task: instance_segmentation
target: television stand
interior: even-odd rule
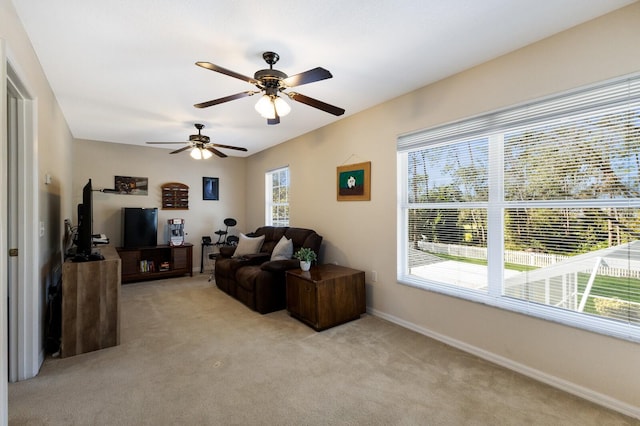
[[[187,274],[193,277],[193,264],[192,251],[193,245],[189,243],[185,243],[180,246],[160,245],[147,247],[133,248],[118,247],[117,250],[122,262],[121,275],[121,280],[123,284],[133,282],[183,276]]]
[[[107,245],[102,251],[105,259],[100,261],[74,262],[70,258],[64,262],[62,272],[61,340],[60,347],[62,358],[110,347],[120,344],[120,289],[121,285],[119,273],[121,261],[113,247]]]

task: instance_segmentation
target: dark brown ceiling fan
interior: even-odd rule
[[[274,52],[264,52],[262,56],[269,65],[269,69],[260,70],[255,73],[253,78],[243,75],[208,62],[195,62],[199,66],[214,71],[251,83],[259,89],[258,91],[250,90],[213,100],[195,104],[195,108],[204,108],[249,96],[262,93],[261,99],[256,105],[256,109],[271,125],[280,123],[280,117],[285,116],[291,109],[278,94],[282,93],[293,100],[324,111],[337,116],[344,114],[345,110],[296,92],[285,92],[286,89],[326,79],[332,78],[332,74],[326,69],[319,67],[291,76],[289,76],[283,72],[273,68],[274,64],[278,62],[280,56]]]
[[[198,135],[189,135],[189,141],[181,142],[145,142],[148,144],[174,144],[187,143],[188,145],[174,151],[170,152],[170,154],[175,154],[186,150],[192,148],[191,155],[193,158],[200,159],[206,159],[210,157],[212,153],[222,158],[228,157],[227,155],[215,148],[230,149],[247,152],[246,148],[224,145],[211,142],[209,137],[201,134],[201,130],[205,127],[203,124],[196,123],[195,126],[198,131]]]

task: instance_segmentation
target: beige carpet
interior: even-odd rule
[[[318,333],[292,318],[284,310],[263,316],[251,311],[207,282],[207,273],[194,277],[133,284],[122,286],[121,342],[119,346],[64,359],[47,359],[37,378],[9,385],[9,425],[631,425],[636,421],[479,359],[381,319],[366,314],[359,320]]]

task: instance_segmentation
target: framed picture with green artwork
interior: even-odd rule
[[[371,191],[370,187],[371,181],[371,161],[337,167],[337,201],[369,201],[371,198]]]

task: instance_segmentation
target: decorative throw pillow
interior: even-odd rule
[[[257,237],[248,237],[244,234],[241,233],[239,239],[238,244],[235,251],[233,255],[235,258],[244,256],[246,255],[259,253],[264,241],[265,237],[264,235]]]
[[[293,245],[292,240],[288,239],[284,235],[279,241],[274,248],[272,252],[271,259],[272,261],[277,260],[287,260],[292,258],[293,252]]]

